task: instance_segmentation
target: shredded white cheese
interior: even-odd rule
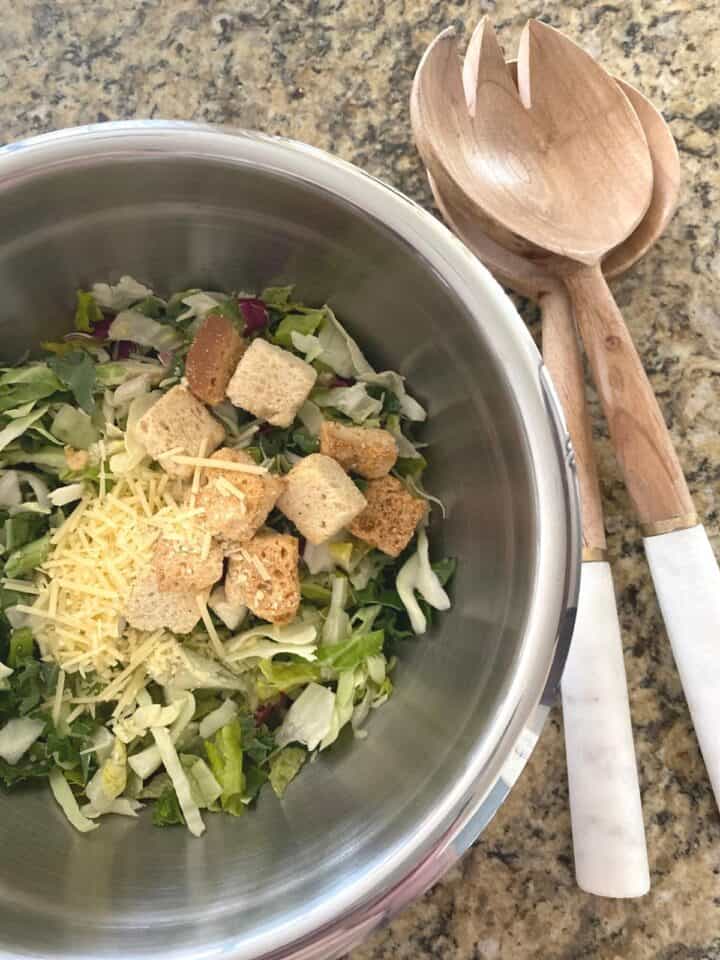
[[[186,456],[182,455],[176,455],[171,458],[172,462],[181,465],[188,465],[201,467],[211,469],[219,469],[257,475],[264,475],[268,472],[267,468],[261,466],[256,464],[247,464],[221,459],[216,459]]]
[[[26,585],[25,590],[38,595],[16,609],[30,616],[43,657],[56,661],[65,674],[96,675],[102,690],[90,702],[115,699],[141,678],[140,689],[144,683],[143,663],[171,634],[149,634],[125,626],[124,613],[131,588],[152,562],[154,546],[159,536],[178,534],[188,537],[194,529],[194,519],[202,512],[179,505],[187,489],[143,465],[125,473],[113,488],[108,482],[104,496],[86,497],[53,535],[50,554],[40,570],[47,578],[47,585]],[[198,552],[205,547],[204,531],[195,533]]]

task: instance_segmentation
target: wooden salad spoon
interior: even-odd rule
[[[537,301],[541,309],[543,353],[563,406],[575,451],[583,521],[583,567],[575,633],[562,684],[563,710],[577,883],[585,891],[608,897],[631,897],[644,895],[649,889],[649,872],[620,630],[611,571],[607,559],[601,496],[592,443],[591,426],[586,404],[583,366],[568,297],[560,282],[539,264],[509,251],[486,236],[467,209],[456,209],[443,197],[429,175],[436,205],[456,234],[504,284]],[[680,181],[679,157],[668,127],[650,102],[630,85],[617,81],[630,101],[642,125],[650,149],[654,178],[651,204],[639,226],[604,262],[604,273],[613,276],[626,271],[658,239],[675,211]],[[463,79],[466,97],[470,100],[476,87],[478,28],[472,35],[463,63]],[[515,78],[517,65],[512,61],[507,64]]]
[[[644,531],[644,545],[672,647],[716,800],[720,798],[720,650],[720,572],[703,526],[699,524],[675,450],[631,338],[602,276],[601,261],[606,256],[610,268],[625,255],[616,250],[638,225],[651,203],[641,141],[622,106],[602,87],[612,87],[632,108],[617,84],[567,38],[537,22],[529,22],[521,39],[517,89],[487,22],[481,25],[473,47],[475,87],[466,105],[454,36],[445,31],[426,51],[415,78],[411,102],[413,129],[423,159],[452,215],[461,210],[507,253],[523,254],[533,271],[524,274],[531,287],[539,266],[562,283],[570,295],[617,456]],[[556,197],[565,188],[579,206],[565,244],[562,235],[572,211]],[[656,161],[655,172],[668,171],[672,183],[672,155]],[[641,225],[639,249],[653,229],[652,211],[647,225]],[[520,108],[535,116],[527,131],[518,117]],[[610,209],[594,201],[593,191],[610,199]],[[557,159],[569,141],[570,164]],[[512,196],[507,216],[497,201]],[[594,136],[583,136],[583,125],[596,131]],[[563,119],[563,114],[573,114],[574,124]],[[512,113],[512,123],[502,123]]]

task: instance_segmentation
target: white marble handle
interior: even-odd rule
[[[720,807],[720,571],[703,526],[698,525],[689,529],[646,538],[644,544],[660,606],[699,744],[717,802]]]
[[[596,895],[617,898],[639,897],[647,893],[650,887],[647,853],[618,616],[611,572],[607,562],[587,562],[582,564],[577,620],[562,684],[562,696],[576,879],[581,889]]]

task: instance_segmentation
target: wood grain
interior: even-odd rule
[[[606,550],[602,499],[592,441],[592,427],[585,399],[585,383],[582,357],[573,319],[571,304],[567,292],[557,283],[553,288],[539,297],[542,314],[542,352],[564,411],[569,433],[574,447],[581,504],[583,531],[583,546],[586,551]]]
[[[614,449],[624,475],[625,483],[642,524],[654,524],[693,514],[694,508],[681,466],[659,407],[631,337],[604,279],[600,265],[589,268],[581,268],[564,276],[573,303],[576,320],[585,345],[595,383],[605,412]]]

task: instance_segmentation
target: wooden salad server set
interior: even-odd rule
[[[716,798],[720,799],[720,572],[703,527],[698,522],[678,457],[634,344],[604,279],[627,270],[658,238],[674,213],[680,181],[679,161],[672,135],[659,113],[637,90],[609,76],[590,56],[555,29],[529,20],[521,37],[517,63],[506,63],[489,22],[483,19],[474,32],[462,64],[453,29],[441,33],[426,51],[416,73],[411,100],[412,129],[438,206],[451,228],[502,282],[539,303],[542,314],[543,353],[564,409],[575,451],[582,509],[584,551],[576,628],[562,684],[563,708],[577,882],[586,891],[610,897],[641,896],[649,890],[649,872],[618,618],[611,573],[606,560],[602,504],[586,407],[583,365],[572,314],[579,329],[625,481],[643,529],[645,549],[681,679]]]

